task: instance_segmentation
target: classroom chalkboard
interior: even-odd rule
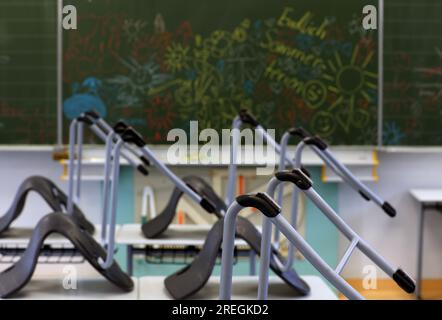
[[[267,128],[276,128],[279,135],[292,126],[301,126],[324,137],[332,144],[359,145],[375,145],[377,140],[377,31],[362,29],[362,7],[377,1],[342,0],[330,2],[322,0],[226,0],[222,1],[184,0],[72,0],[78,11],[78,30],[64,31],[64,80],[64,137],[66,142],[68,121],[91,106],[111,122],[124,118],[145,135],[150,143],[166,143],[167,132],[173,128],[188,128],[190,120],[198,120],[199,128],[229,128],[233,118],[240,108],[249,108]]]
[[[421,0],[417,1],[399,0],[387,0],[385,4],[384,78],[383,143],[387,145],[442,145],[442,140],[442,15],[442,2],[438,0]]]
[[[56,5],[56,0],[20,1],[0,0],[0,144],[53,144],[56,140]]]
[[[339,0],[328,6],[321,0],[304,1],[292,0],[243,0],[239,1],[171,0],[73,0],[68,3],[75,5],[79,17],[78,30],[66,30],[63,34],[64,51],[63,58],[64,129],[63,136],[66,143],[69,120],[91,106],[111,122],[124,118],[144,134],[150,143],[166,143],[167,132],[174,127],[187,128],[190,120],[198,120],[200,129],[211,127],[217,129],[228,128],[238,109],[245,107],[253,111],[266,128],[276,128],[279,135],[289,127],[300,125],[326,138],[331,144],[377,144],[377,31],[365,31],[361,26],[362,7],[375,1]],[[56,0],[38,0],[18,1],[0,0],[0,144],[54,144],[57,136],[56,73]]]

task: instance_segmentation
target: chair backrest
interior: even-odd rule
[[[28,194],[33,191],[41,196],[52,210],[56,212],[66,212],[67,200],[67,195],[58,187],[53,182],[46,178],[41,176],[31,176],[23,181],[18,190],[10,207],[4,215],[0,219],[0,234],[8,229],[15,219],[16,220],[20,215],[24,208]],[[79,226],[81,228],[92,234],[94,231],[94,225],[88,221],[81,210],[75,205],[72,215],[74,220]]]
[[[220,218],[213,226],[207,235],[203,246],[200,252],[194,259],[192,263],[169,276],[165,280],[165,287],[172,296],[177,299],[185,299],[197,293],[207,282],[212,273],[217,258],[220,251],[223,238],[223,228],[224,220]],[[309,294],[310,290],[309,286],[301,279],[294,269],[286,270],[282,270],[281,265],[285,264],[285,260],[279,252],[273,248],[270,263],[270,268],[286,283],[293,289],[293,296],[305,296]],[[260,248],[261,242],[261,234],[257,228],[249,221],[239,216],[236,228],[236,236],[244,240],[257,255],[261,254]]]
[[[71,216],[64,213],[56,212],[47,215],[41,219],[33,231],[29,244],[21,258],[14,264],[4,271],[0,273],[0,297],[4,298],[9,297],[24,287],[31,278],[36,266],[42,245],[47,237],[54,233],[60,234],[70,240],[74,246],[97,271],[108,280],[124,291],[132,291],[134,286],[132,279],[120,269],[119,265],[115,261],[108,269],[103,269],[98,262],[100,258],[104,260],[106,257],[106,252],[103,248],[90,234],[79,228]]]

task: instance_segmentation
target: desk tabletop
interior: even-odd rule
[[[329,286],[318,276],[302,276],[303,280],[307,282],[311,289],[310,295],[305,297],[293,297],[293,290],[277,276],[271,276],[269,279],[269,299],[296,300],[337,300],[337,296]],[[139,300],[151,300],[155,299],[162,300],[169,300],[171,298],[164,286],[164,277],[159,277],[148,276],[139,278]],[[237,276],[233,277],[232,300],[257,300],[258,276]],[[214,300],[218,299],[220,277],[211,277],[207,283],[198,293],[193,296],[193,299],[197,299]]]
[[[38,264],[30,281],[15,295],[10,299],[39,300],[103,300],[107,299],[124,300],[134,300],[138,299],[138,278],[132,278],[134,282],[134,290],[130,292],[124,292],[100,275],[88,262],[78,264]],[[77,289],[65,289],[63,286],[63,280],[67,274],[72,274],[72,270],[75,270],[77,278]],[[6,269],[9,265],[0,265],[0,271]]]
[[[171,299],[164,287],[164,277],[150,276],[139,278],[132,278],[134,282],[134,290],[130,292],[124,292],[96,273],[87,275],[82,272],[79,273],[76,289],[65,289],[63,286],[63,278],[66,274],[59,272],[50,274],[46,273],[40,274],[36,272],[28,284],[24,287],[15,295],[10,299],[53,300],[162,300],[167,300]],[[269,299],[302,300],[337,300],[337,296],[329,286],[318,276],[303,276],[302,278],[307,282],[311,289],[311,294],[306,297],[293,297],[293,291],[282,280],[275,276],[271,276],[269,280]],[[257,276],[240,276],[234,278],[233,294],[232,299],[251,300],[256,300],[257,292]],[[219,277],[211,277],[206,285],[192,299],[218,300]]]
[[[160,237],[152,239],[146,238],[141,231],[141,224],[125,224],[123,225],[117,225],[115,235],[116,239],[116,243],[124,245],[158,245],[171,246],[175,245],[182,246],[203,246],[206,236],[212,225],[176,225],[172,224]],[[26,248],[32,233],[32,228],[17,228],[13,227],[4,232],[0,236],[0,246],[6,248]],[[66,238],[58,234],[54,234],[45,239],[45,244],[51,245],[54,248],[73,248],[71,242]],[[94,234],[95,239],[100,243],[101,225],[95,225],[96,230]],[[236,239],[234,245],[241,246],[248,246],[244,240]]]
[[[419,202],[424,204],[431,203],[442,203],[442,188],[438,188],[430,189],[432,188],[429,188],[425,189],[412,189],[410,190],[410,194]]]
[[[134,289],[130,292],[126,292],[118,288],[103,277],[79,278],[76,285],[77,285],[76,289],[65,289],[63,286],[63,278],[50,278],[52,277],[45,278],[39,277],[33,279],[15,295],[11,299],[28,300],[138,300],[138,279],[133,277],[134,285]]]
[[[213,225],[181,225],[171,224],[165,232],[160,237],[151,239],[144,236],[141,230],[141,224],[123,224],[116,238],[116,242],[120,244],[133,245],[154,245],[175,246],[173,245],[182,246],[203,246],[207,234]],[[246,242],[238,239],[235,244],[239,246],[247,246]]]

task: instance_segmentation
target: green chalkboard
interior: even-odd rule
[[[363,6],[377,1],[341,0],[332,2],[321,0],[298,1],[294,0],[228,0],[218,1],[196,0],[96,0],[92,1],[72,0],[78,11],[78,30],[64,31],[64,92],[65,140],[67,136],[66,128],[70,119],[92,105],[110,121],[124,118],[143,133],[151,143],[166,143],[167,132],[173,128],[188,128],[190,120],[198,120],[200,129],[209,127],[217,129],[228,128],[238,109],[245,107],[251,109],[267,128],[276,128],[278,134],[295,125],[300,125],[324,137],[333,144],[359,145],[376,144],[377,137],[377,31],[365,31],[361,26]]]
[[[384,95],[383,144],[388,145],[442,145],[442,18],[442,2],[438,0],[421,0],[417,1],[399,0],[387,0],[385,4],[385,23],[384,76],[385,80]]]
[[[0,144],[54,144],[56,139],[56,61],[56,1],[52,0],[28,1],[20,1],[0,0]]]

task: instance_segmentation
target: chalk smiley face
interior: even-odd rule
[[[329,136],[335,131],[336,127],[336,122],[331,114],[325,111],[318,111],[314,116],[312,120],[312,124],[313,130],[323,137],[327,137]]]
[[[308,106],[314,109],[318,108],[319,107],[323,104],[326,99],[327,94],[327,90],[324,84],[321,82],[317,80],[311,80],[305,85],[304,89],[303,96]]]

